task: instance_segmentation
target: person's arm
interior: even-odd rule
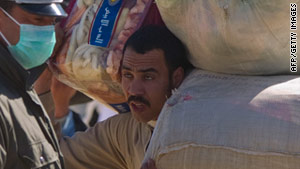
[[[60,138],[61,136],[61,121],[68,115],[69,111],[69,103],[71,99],[76,92],[77,91],[59,81],[53,76],[49,69],[46,69],[35,83],[34,86],[35,90],[39,96],[40,99],[51,121],[56,133],[57,137]]]
[[[71,98],[75,95],[76,91],[76,90],[66,85],[59,81],[54,77],[52,79],[51,90],[54,103],[55,107],[55,111],[54,116],[57,120],[58,119],[65,117],[69,112],[69,107]]]
[[[126,143],[125,140],[120,141],[120,138],[118,134],[119,129],[125,127],[120,127],[117,129],[119,125],[123,125],[125,123],[122,123],[125,119],[117,117],[98,124],[94,127],[90,128],[85,132],[77,132],[72,138],[68,137],[61,137],[61,131],[59,127],[59,123],[54,124],[60,143],[61,150],[64,156],[65,161],[66,169],[98,168],[111,168],[126,169],[127,164],[126,163],[123,155],[118,148],[119,144],[118,140],[119,141],[127,145],[127,141]],[[69,102],[75,92],[75,90],[58,81],[58,80],[52,77],[51,91],[55,108],[55,118],[61,118],[67,115],[69,111]]]
[[[72,137],[65,137],[60,140],[60,144],[62,152],[65,158],[65,163],[66,169],[98,168],[127,169],[127,164],[124,158],[124,154],[120,151],[119,144],[129,144],[126,140],[121,138],[120,134],[124,134],[122,132],[118,132],[124,128],[125,128],[125,123],[122,123],[123,118],[126,122],[123,115],[118,115],[103,122],[98,123],[93,127],[89,128],[86,132],[78,132]]]

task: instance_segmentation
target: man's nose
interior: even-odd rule
[[[137,79],[135,79],[131,81],[129,87],[128,91],[129,95],[137,96],[138,95],[143,95],[144,93],[144,87],[141,81]]]

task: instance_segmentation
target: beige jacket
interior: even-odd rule
[[[78,132],[71,138],[68,137],[61,139],[60,143],[61,149],[65,158],[65,165],[67,169],[138,169],[141,167],[141,163],[144,157],[145,151],[151,137],[153,128],[147,124],[141,123],[135,120],[130,113],[117,115],[103,122],[98,123],[93,127],[84,132]]]

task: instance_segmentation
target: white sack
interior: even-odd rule
[[[291,74],[290,69],[290,3],[297,3],[299,9],[299,4],[298,0],[201,0],[156,0],[160,12],[164,21],[170,30],[178,36],[187,46],[191,53],[190,60],[194,66],[207,70],[223,73],[247,75]],[[300,33],[298,28],[295,33]],[[298,65],[298,75],[300,73]]]
[[[157,122],[151,142],[146,154],[146,159],[150,157],[154,159],[159,169],[300,169],[300,76],[237,76],[211,73],[200,70],[195,70],[186,78],[180,87],[166,102]]]

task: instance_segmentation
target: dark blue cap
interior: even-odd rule
[[[62,4],[63,0],[14,0],[20,7],[29,12],[32,13],[40,15],[58,17],[66,17],[67,15],[67,14],[64,10],[60,4],[61,2]]]

